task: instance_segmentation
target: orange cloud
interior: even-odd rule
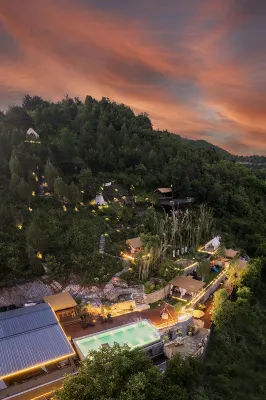
[[[234,33],[234,29],[244,29],[249,13],[239,13],[237,8],[231,7],[235,1],[215,2],[208,0],[196,2],[194,8],[183,2],[167,2],[167,8],[153,6],[157,17],[166,13],[168,18],[175,16],[177,23],[172,26],[163,25],[153,26],[139,16],[130,18],[123,15],[97,9],[88,4],[62,0],[22,0],[0,0],[0,20],[6,31],[19,45],[15,52],[0,62],[0,88],[4,91],[37,94],[57,101],[65,94],[83,97],[88,93],[97,98],[106,96],[118,102],[126,103],[138,111],[145,111],[149,113],[156,127],[193,137],[206,137],[215,143],[228,148],[231,143],[239,143],[239,148],[246,150],[245,145],[264,145],[266,137],[266,120],[265,115],[266,95],[258,89],[252,80],[263,53],[253,50],[253,61],[247,59],[243,63],[243,54],[238,57],[229,39]],[[260,132],[252,142],[249,132]],[[181,21],[181,14],[188,21]]]

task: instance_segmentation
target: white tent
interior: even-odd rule
[[[98,205],[104,205],[106,203],[103,197],[102,193],[98,193],[96,196],[95,200],[95,204]]]
[[[39,135],[31,128],[29,128],[26,134],[27,137],[36,138],[34,139],[39,139]]]
[[[218,236],[216,237],[215,237],[204,246],[204,250],[205,248],[206,250],[211,247],[212,247],[214,251],[220,246],[220,239],[222,239]]]

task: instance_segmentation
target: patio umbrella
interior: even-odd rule
[[[193,312],[193,316],[196,318],[200,318],[204,316],[204,312],[200,310],[194,310]]]

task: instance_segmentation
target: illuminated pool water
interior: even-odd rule
[[[126,344],[132,349],[139,347],[147,346],[151,344],[160,340],[160,335],[158,330],[147,320],[143,320],[136,323],[124,325],[120,327],[107,330],[102,332],[98,334],[89,335],[84,337],[72,340],[75,346],[81,359],[85,358],[90,350],[95,350],[99,349],[103,345],[109,345],[110,347],[117,343],[122,346]]]

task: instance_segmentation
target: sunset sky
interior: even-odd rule
[[[266,154],[266,0],[71,0],[0,0],[0,109],[6,109],[9,104],[19,102],[24,93],[36,94],[50,100],[58,100],[67,93],[71,96],[79,96],[82,100],[87,93],[98,99],[104,96],[132,107],[136,112],[145,111],[149,114],[155,128],[165,129],[193,139],[204,139],[237,154]]]

